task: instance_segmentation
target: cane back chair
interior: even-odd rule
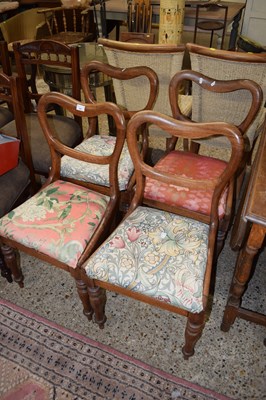
[[[20,250],[37,258],[46,261],[55,266],[69,272],[76,281],[78,292],[84,308],[84,314],[91,320],[92,313],[85,285],[80,279],[80,264],[95,250],[108,234],[117,211],[119,196],[117,170],[119,158],[125,141],[126,129],[125,121],[122,112],[115,104],[109,103],[88,104],[79,102],[65,94],[53,92],[44,94],[38,103],[38,114],[43,131],[50,147],[52,164],[49,176],[40,191],[10,213],[0,219],[0,235],[1,249],[7,265],[12,272],[18,270],[17,260],[14,249]],[[51,104],[57,104],[70,114],[78,115],[82,118],[95,118],[102,114],[111,115],[116,125],[117,133],[117,139],[113,152],[107,156],[97,156],[75,150],[63,144],[56,135],[47,112]],[[61,155],[67,155],[82,161],[101,165],[106,164],[109,169],[109,175],[110,185],[108,194],[103,194],[92,188],[92,189],[68,182],[60,178]],[[23,287],[23,275],[20,273],[20,277],[14,276],[20,286]]]
[[[170,45],[148,44],[120,42],[106,39],[99,39],[98,43],[103,45],[109,64],[121,68],[125,68],[137,66],[147,66],[155,71],[159,80],[159,93],[155,104],[153,110],[161,112],[167,115],[171,115],[171,110],[169,102],[168,91],[169,84],[171,79],[176,72],[182,69],[183,58],[185,49],[184,45]],[[142,109],[147,101],[148,92],[147,87],[141,80],[136,81],[135,87],[135,91],[128,87],[128,83],[114,80],[114,90],[117,104],[118,104],[129,110]],[[179,98],[183,114],[190,115],[192,101],[191,96],[180,94]],[[151,135],[168,136],[165,132],[160,131],[158,127],[150,126],[149,131]]]
[[[245,140],[245,155],[246,163],[249,164],[251,160],[254,147],[257,139],[262,129],[265,112],[264,104],[266,100],[266,54],[252,54],[208,48],[194,44],[189,43],[186,45],[191,61],[191,69],[201,73],[215,80],[251,79],[261,86],[263,93],[263,99],[260,110],[256,117],[249,126],[242,127],[240,124],[244,119],[250,104],[250,94],[246,91],[230,93],[222,98],[204,90],[198,85],[193,85],[192,90],[193,97],[192,112],[192,119],[199,122],[216,121],[224,121],[238,125],[241,130]],[[213,148],[226,149],[226,145],[221,138],[213,138],[202,141],[193,141],[192,151],[199,151],[199,145],[207,146],[211,152]]]
[[[220,199],[225,188],[232,178],[241,160],[243,152],[243,139],[237,127],[225,123],[197,124],[180,121],[153,111],[143,111],[134,115],[128,123],[127,138],[136,173],[136,192],[126,217],[110,236],[82,266],[82,279],[87,283],[90,301],[95,313],[96,321],[102,329],[106,320],[105,311],[105,289],[115,291],[122,294],[188,317],[183,354],[186,359],[194,354],[194,347],[203,330],[213,262],[218,223],[218,209]],[[192,138],[221,134],[231,141],[232,149],[232,156],[223,170],[215,177],[192,179],[179,175],[160,171],[144,162],[138,149],[138,137],[140,125],[149,123],[155,124],[173,137]],[[146,207],[143,203],[145,185],[147,178],[179,187],[184,185],[189,190],[200,185],[212,192],[210,215],[206,217],[175,206],[170,207],[162,201],[158,201],[153,207]]]

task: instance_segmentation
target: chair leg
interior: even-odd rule
[[[88,286],[88,291],[90,299],[90,302],[93,308],[95,315],[95,321],[99,326],[100,329],[103,329],[107,318],[106,317],[105,313],[106,295],[106,291],[103,289],[99,287],[92,284],[91,286]]]
[[[89,296],[87,290],[87,286],[85,282],[81,279],[80,268],[75,268],[77,269],[71,269],[70,272],[71,276],[75,279],[77,291],[83,306],[83,314],[89,319],[87,320],[92,320],[93,310],[93,309],[90,302]]]
[[[6,278],[9,283],[12,283],[13,281],[10,269],[6,267],[6,266],[1,254],[0,255],[0,266],[1,276],[5,278]]]
[[[199,152],[200,144],[195,142],[191,141],[190,146],[190,152],[198,154],[197,153]]]
[[[4,259],[4,261],[8,269],[11,271],[14,280],[22,289],[24,286],[24,278],[21,269],[18,264],[16,254],[14,249],[7,245],[3,244],[2,246],[1,244],[1,249]]]
[[[201,336],[205,323],[205,313],[203,310],[201,313],[197,314],[189,313],[185,332],[185,343],[182,349],[182,352],[185,360],[186,360],[194,354],[194,349],[195,345]]]

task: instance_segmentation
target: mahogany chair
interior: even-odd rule
[[[121,110],[114,103],[103,103],[93,104],[83,103],[61,93],[45,93],[38,103],[38,114],[43,131],[51,152],[52,165],[48,179],[39,192],[8,214],[0,219],[0,235],[1,249],[7,265],[12,272],[17,270],[18,266],[14,250],[17,249],[66,271],[75,279],[79,295],[84,307],[84,314],[91,320],[92,312],[86,290],[86,286],[81,280],[79,267],[103,241],[109,233],[113,219],[116,214],[119,200],[119,195],[117,171],[120,155],[124,144],[126,132],[126,124]],[[55,133],[48,114],[50,104],[56,104],[72,115],[74,114],[86,119],[95,118],[102,114],[112,116],[116,125],[117,135],[116,144],[112,153],[107,156],[103,155],[92,155],[79,150],[75,150],[63,144]],[[60,177],[61,155],[67,155],[83,162],[99,165],[106,165],[109,171],[110,186],[108,194],[102,194],[92,185],[91,189],[80,185],[67,182]],[[23,276],[18,277],[14,276],[19,286],[23,287]]]
[[[11,70],[11,66],[6,42],[4,41],[0,41],[0,62],[2,69],[1,67],[2,72],[9,76],[12,74]],[[14,119],[13,112],[12,103],[7,103],[8,107],[3,106],[5,107],[0,106],[0,127],[4,126],[6,124]]]
[[[214,32],[222,30],[221,45],[221,49],[223,48],[224,40],[226,32],[228,7],[227,5],[217,3],[209,2],[211,3],[196,4],[196,15],[195,22],[194,35],[193,42],[196,43],[198,29],[205,31],[210,31],[211,33],[210,43],[210,47],[212,47]],[[222,15],[221,21],[204,19],[206,17],[205,12],[212,12],[221,13]]]
[[[31,154],[28,160],[28,165],[35,174],[47,176],[51,165],[50,151],[38,119],[36,108],[40,98],[45,92],[49,91],[49,83],[53,90],[57,89],[56,82],[45,82],[41,73],[43,68],[70,68],[72,72],[71,78],[72,90],[72,95],[74,99],[80,100],[81,93],[80,80],[80,69],[78,48],[74,46],[68,46],[62,43],[48,40],[38,40],[21,45],[20,43],[14,43],[14,50],[17,72],[20,78],[21,88],[23,95],[27,132],[25,140],[28,140],[31,151]],[[75,119],[64,115],[56,115],[52,113],[48,116],[54,124],[54,128],[61,141],[70,147],[74,147],[80,143],[83,138],[81,120],[79,116],[75,116]],[[14,134],[14,120],[3,127],[3,132],[10,135]],[[51,106],[51,111],[55,108]]]
[[[94,33],[95,31],[95,24],[93,20],[93,12],[87,7],[55,7],[51,8],[47,8],[37,11],[44,14],[45,19],[49,33],[45,39],[55,40],[65,44],[72,44],[84,42],[90,42],[94,40],[96,36]]]
[[[17,165],[0,176],[0,217],[11,211],[15,207],[26,199],[30,193],[30,171],[20,157],[24,158],[23,148],[21,148],[20,156]],[[21,100],[20,94],[18,90],[19,85],[18,82],[18,78],[14,76],[8,76],[1,72],[0,75],[0,101],[9,104],[12,109],[15,120],[16,128],[15,132],[18,139],[21,140],[23,124],[23,113],[20,108]],[[12,277],[11,272],[3,260],[1,250],[0,252],[0,267],[1,275],[6,278],[10,282],[12,282]],[[16,269],[15,274],[16,278],[20,277],[20,271]],[[2,161],[0,160],[0,166]]]
[[[158,92],[158,79],[156,73],[148,67],[117,68],[101,62],[93,61],[83,67],[81,71],[81,84],[87,104],[97,104],[94,94],[89,85],[91,75],[95,75],[95,72],[102,74],[116,81],[127,83],[127,90],[136,90],[136,81],[145,83],[148,90],[145,94],[147,98],[145,103],[144,110],[152,109],[156,100]],[[64,178],[73,182],[77,179],[82,181],[84,185],[93,184],[104,193],[108,192],[110,183],[109,178],[109,172],[106,166],[92,165],[88,163],[84,164],[78,160],[71,159],[66,156],[62,158],[61,169],[61,174]],[[97,135],[95,120],[90,122],[87,133],[84,140],[75,148],[84,152],[88,152],[96,155],[107,155],[111,153],[116,145],[117,138],[115,132],[101,131]],[[134,175],[134,167],[129,152],[127,142],[125,142],[120,158],[118,168],[118,176],[120,195],[120,208],[122,212],[127,208],[132,194],[132,190],[135,182]],[[130,109],[120,108],[127,122],[140,108],[130,110]],[[142,148],[144,154],[147,150],[144,143]],[[126,98],[128,93],[125,93]]]
[[[236,100],[241,96],[241,92],[245,91],[249,93],[250,100],[246,108],[246,113],[237,126],[241,134],[245,132],[256,116],[260,109],[262,98],[262,91],[258,84],[249,80],[216,81],[197,72],[189,70],[183,70],[175,75],[170,82],[169,91],[170,102],[173,115],[177,120],[190,121],[187,117],[182,114],[176,101],[176,97],[185,80],[193,83],[193,87],[200,86],[201,92],[206,91],[210,96],[223,99],[228,94],[234,94]],[[199,176],[205,179],[211,175],[215,176],[226,167],[227,162],[216,158],[212,155],[206,156],[187,151],[184,152],[175,150],[177,139],[173,138],[168,144],[167,155],[156,164],[156,168],[161,171],[170,171],[174,174],[181,174],[195,179]],[[210,204],[210,195],[206,192],[205,188],[195,186],[194,190],[190,192],[183,188],[178,189],[161,184],[160,187],[147,179],[147,183],[145,191],[145,202],[151,205],[163,197],[166,204],[180,206],[189,210],[189,212],[194,212],[202,214],[208,217],[211,211]],[[216,256],[218,256],[223,247],[226,234],[230,225],[234,212],[234,204],[237,180],[244,166],[244,158],[243,158],[233,179],[222,199],[219,209],[219,226],[216,247]],[[218,140],[224,143],[230,153],[230,145],[224,136],[215,135],[201,139],[202,143],[205,140]],[[216,123],[213,118],[210,122]],[[204,102],[200,105],[204,108]]]
[[[199,122],[212,121],[225,121],[239,126],[244,136],[246,144],[245,151],[245,157],[248,165],[251,160],[253,151],[256,141],[259,136],[262,129],[265,113],[264,103],[266,102],[266,54],[253,54],[231,51],[212,49],[187,42],[186,47],[189,53],[191,64],[191,69],[210,77],[215,81],[220,80],[249,79],[254,81],[261,86],[263,93],[263,99],[260,110],[250,124],[244,126],[240,126],[241,121],[245,119],[250,102],[250,94],[246,91],[236,92],[230,93],[223,97],[218,97],[214,94],[202,89],[199,85],[193,85],[192,90],[193,97],[192,108],[192,119]],[[210,151],[214,148],[224,149],[226,152],[226,146],[219,138],[215,139],[211,138],[203,142],[199,140],[192,142],[192,151],[199,151],[199,147],[204,144]]]
[[[219,203],[225,189],[232,179],[242,159],[244,142],[241,134],[235,126],[223,123],[199,123],[183,122],[154,111],[143,111],[134,115],[128,123],[127,138],[136,173],[136,191],[129,210],[125,218],[109,237],[82,266],[82,279],[87,283],[90,302],[95,314],[95,320],[102,329],[106,320],[105,311],[105,288],[187,317],[187,324],[185,332],[185,343],[182,350],[185,360],[194,354],[194,347],[202,333],[205,321],[205,314],[209,292],[218,226]],[[232,148],[231,159],[216,176],[200,177],[191,178],[167,172],[160,171],[144,162],[138,147],[138,137],[141,126],[147,124],[156,124],[174,138],[186,138],[207,137],[213,135],[222,135],[230,141]],[[151,207],[146,206],[143,201],[147,178],[163,184],[186,187],[189,191],[200,185],[211,192],[210,205],[211,212],[206,216],[175,206],[168,207],[164,199],[159,200]]]
[[[156,72],[159,80],[159,90],[156,102],[153,108],[153,110],[163,113],[167,115],[171,115],[171,110],[169,101],[168,90],[170,81],[176,72],[182,69],[185,45],[145,44],[139,43],[121,42],[105,39],[99,39],[98,43],[103,45],[109,64],[120,68],[124,68],[140,66],[145,66],[151,68]],[[117,104],[121,105],[127,109],[131,110],[144,108],[146,101],[148,90],[147,83],[136,84],[134,90],[127,87],[128,82],[118,81],[114,81],[114,91]],[[191,105],[192,101],[191,96],[180,94],[179,99],[183,113],[187,115],[191,114]],[[149,126],[150,135],[167,137],[167,134],[154,126]]]

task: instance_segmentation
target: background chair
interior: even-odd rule
[[[153,109],[167,115],[171,115],[168,93],[168,89],[170,81],[174,74],[182,69],[183,58],[185,49],[183,45],[165,45],[153,44],[153,45],[137,43],[125,43],[104,39],[99,39],[99,43],[103,45],[109,64],[121,68],[125,68],[139,66],[145,66],[154,70],[158,76],[159,82],[159,91],[157,99]],[[117,104],[118,104],[129,110],[135,110],[143,108],[147,102],[148,91],[147,84],[143,80],[137,79],[135,85],[135,89],[132,88],[132,83],[128,88],[128,82],[114,81],[114,90]],[[180,94],[180,102],[183,114],[189,115],[191,111],[191,104],[192,100],[190,96],[186,95]],[[151,135],[168,137],[166,133],[159,130],[158,127],[150,126],[149,131]]]
[[[211,32],[210,47],[212,47],[213,39],[214,32],[222,30],[221,43],[221,49],[223,48],[224,40],[226,32],[228,7],[229,6],[217,3],[206,3],[202,4],[196,4],[196,15],[194,33],[193,42],[196,43],[197,33],[198,29]],[[215,12],[221,14],[221,21],[215,20],[204,20],[206,12]]]
[[[182,350],[185,360],[194,354],[194,347],[203,330],[213,262],[218,224],[218,205],[224,189],[230,182],[241,160],[243,151],[243,139],[237,127],[222,123],[201,124],[185,123],[152,111],[144,111],[133,116],[128,125],[127,138],[136,173],[136,191],[128,213],[123,221],[110,236],[82,266],[82,275],[84,282],[87,282],[91,305],[94,310],[96,321],[102,329],[106,319],[104,310],[106,301],[104,288],[188,317],[185,334],[185,344]],[[138,148],[138,134],[140,126],[148,123],[156,124],[174,137],[188,138],[193,137],[203,137],[215,134],[226,136],[232,145],[232,155],[224,170],[218,176],[205,179],[193,179],[158,170],[148,165],[143,161]],[[165,209],[164,201],[158,201],[154,207],[145,207],[142,202],[147,177],[164,184],[170,184],[178,187],[181,185],[193,190],[195,184],[204,186],[212,191],[211,210],[208,220],[181,208],[173,207]]]
[[[33,8],[28,10],[23,11],[8,19],[0,23],[0,28],[3,39],[7,42],[9,51],[12,52],[13,48],[13,42],[19,41],[23,43],[37,39],[40,39],[38,31],[40,28],[40,32],[45,24],[46,25],[45,19],[43,14],[39,14],[37,8]]]
[[[62,43],[45,40],[40,40],[27,43],[23,45],[19,43],[14,43],[14,52],[18,76],[20,77],[21,89],[23,95],[26,123],[27,134],[24,140],[28,140],[31,151],[31,156],[28,162],[29,167],[36,174],[47,176],[51,165],[51,159],[49,147],[44,136],[36,111],[37,104],[42,95],[49,90],[49,86],[43,81],[42,75],[39,74],[45,66],[53,68],[66,68],[71,69],[72,73],[71,77],[72,81],[72,97],[79,100],[81,95],[80,82],[80,72],[78,48],[74,46],[70,47]],[[81,121],[79,116],[75,116],[76,120],[65,115],[56,115],[52,112],[49,117],[54,125],[55,132],[63,143],[71,147],[75,147],[83,138]],[[12,136],[15,133],[13,121],[2,128],[3,132]],[[54,91],[56,88],[56,84],[50,81],[49,83]],[[53,106],[50,110],[54,110]]]
[[[215,81],[215,85],[213,85],[213,79],[207,77],[197,72],[189,70],[184,70],[177,73],[172,79],[169,86],[170,103],[174,117],[178,120],[188,121],[189,119],[181,114],[176,99],[184,80],[192,82],[194,86],[199,85],[203,91],[206,91],[223,97],[228,93],[240,93],[245,90],[250,94],[251,101],[249,102],[247,112],[243,117],[243,121],[238,128],[240,132],[245,131],[254,119],[260,108],[262,99],[262,95],[260,87],[254,82],[249,80]],[[175,150],[177,140],[174,136],[168,143],[166,154],[155,164],[155,168],[159,171],[166,172],[170,172],[174,175],[180,175],[197,180],[198,178],[205,179],[218,176],[227,164],[225,160],[220,160],[213,155],[207,156],[192,153],[187,151]],[[148,177],[146,180],[146,184],[143,201],[150,206],[156,205],[158,201],[164,201],[165,205],[178,207],[187,208],[189,213],[199,213],[208,219],[211,212],[211,192],[201,185],[190,190],[180,186],[178,188],[162,183],[155,182]],[[219,225],[216,243],[216,251],[215,256],[218,257],[224,245],[225,237],[234,213],[234,192],[236,179],[233,179],[223,196],[219,208]],[[222,136],[218,138],[226,143],[228,149],[231,145],[226,138]],[[237,175],[243,167],[242,162],[237,171]]]
[[[43,13],[45,18],[49,34],[46,38],[57,41],[67,44],[72,44],[76,43],[93,41],[96,37],[95,32],[95,24],[93,20],[93,12],[87,8],[83,7],[56,7],[40,10],[39,13]]]
[[[266,100],[266,54],[251,54],[212,49],[197,45],[188,43],[186,46],[190,57],[192,70],[197,71],[216,80],[250,79],[254,81],[262,88],[263,94],[263,100],[259,111],[254,119],[249,125],[240,126],[247,113],[251,100],[250,94],[246,91],[236,92],[222,96],[218,96],[214,93],[206,91],[198,85],[192,85],[192,120],[199,122],[216,121],[224,121],[238,125],[244,136],[245,142],[245,158],[247,166],[250,162],[256,141],[261,131],[265,113],[264,104]],[[199,140],[192,142],[192,151],[199,151],[199,146],[202,145],[211,150],[217,148],[226,150],[226,144],[219,138],[216,139],[212,138],[203,141]]]
[[[43,94],[38,105],[38,113],[43,131],[51,151],[52,165],[48,179],[40,191],[14,210],[11,215],[4,216],[0,221],[0,239],[2,252],[5,258],[5,262],[12,272],[18,268],[17,261],[14,253],[14,249],[23,251],[39,259],[44,260],[57,267],[69,272],[76,281],[78,292],[84,308],[84,313],[91,320],[92,313],[85,285],[80,279],[80,265],[96,248],[108,234],[117,210],[119,198],[117,170],[119,158],[124,144],[126,131],[122,111],[113,103],[88,104],[77,101],[61,93],[54,93]],[[97,156],[75,150],[63,144],[54,133],[53,126],[47,112],[53,103],[65,109],[68,113],[78,115],[83,118],[94,118],[102,114],[109,114],[113,118],[116,125],[117,137],[116,144],[112,153],[107,156]],[[62,154],[73,157],[81,161],[102,165],[106,164],[109,171],[110,186],[108,195],[99,193],[96,189],[92,190],[60,179],[60,167]],[[23,275],[18,282],[23,287]]]
[[[0,61],[2,68],[2,72],[9,76],[11,75],[11,68],[10,61],[7,48],[7,43],[4,41],[0,41]],[[14,119],[13,112],[13,107],[12,102],[7,102],[7,107],[1,105],[0,108],[0,127],[4,126],[6,124]],[[5,103],[5,101],[1,99],[1,103]]]
[[[30,194],[30,171],[23,162],[21,158],[19,158],[17,166],[10,170],[0,176],[0,217],[11,211],[15,207],[23,202]],[[17,77],[8,76],[4,73],[0,73],[0,100],[8,104],[11,104],[14,117],[15,117],[15,130],[14,132],[18,139],[21,140],[21,131],[23,127],[23,111],[21,117],[21,112],[20,108],[21,100],[20,93],[17,91],[19,86]],[[2,254],[0,250],[0,265],[1,275],[6,278],[10,282],[12,282],[11,272],[7,267],[2,257]],[[13,272],[15,280],[21,278],[21,272],[16,268]],[[20,157],[24,158],[23,148],[21,148]]]

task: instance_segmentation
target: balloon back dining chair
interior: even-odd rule
[[[103,74],[108,78],[126,83],[129,90],[135,90],[136,78],[141,79],[146,84],[147,91],[147,99],[143,109],[152,109],[157,97],[158,89],[158,79],[156,73],[148,67],[119,68],[97,61],[93,61],[83,66],[81,73],[81,83],[86,101],[91,104],[97,104],[94,94],[89,84],[91,77],[96,74]],[[110,182],[108,169],[104,166],[86,164],[65,156],[62,158],[61,169],[61,175],[66,179],[74,182],[78,178],[84,185],[91,184],[96,185],[98,189],[104,192],[109,191]],[[110,132],[105,129],[103,125],[98,135],[96,129],[95,120],[89,123],[88,130],[83,141],[75,148],[87,152],[91,152],[96,155],[106,155],[111,154],[116,144],[116,137],[115,132]],[[130,155],[126,140],[121,153],[118,168],[118,176],[120,195],[120,211],[123,213],[128,207],[132,194],[134,183],[134,167]],[[126,121],[140,109],[140,108],[130,110],[122,108],[121,109]],[[141,146],[144,154],[146,151],[145,142]]]
[[[76,282],[78,293],[83,304],[84,314],[91,320],[92,313],[85,285],[82,281],[80,275],[80,266],[92,252],[98,247],[108,234],[117,211],[119,199],[119,190],[117,173],[118,163],[125,139],[126,131],[126,125],[122,112],[115,104],[109,103],[88,104],[80,102],[62,93],[51,92],[43,95],[38,104],[38,114],[43,131],[51,152],[52,165],[49,176],[40,191],[10,213],[0,218],[0,237],[1,249],[7,265],[12,272],[18,270],[17,260],[14,249],[22,251],[38,259],[48,262],[54,266],[69,272]],[[111,154],[105,155],[94,155],[70,148],[61,142],[55,132],[48,114],[49,107],[56,104],[72,115],[76,115],[86,119],[108,114],[113,118],[116,125],[116,143]],[[62,155],[73,157],[85,163],[108,166],[110,186],[108,194],[101,194],[92,184],[92,188],[84,187],[76,183],[67,182],[60,177],[60,168]],[[14,277],[18,284],[23,287],[23,277],[22,272],[19,277]]]
[[[243,139],[240,132],[235,126],[223,123],[199,123],[183,122],[154,111],[141,111],[130,119],[127,129],[127,138],[136,173],[136,191],[129,210],[125,218],[109,237],[82,266],[83,281],[87,283],[90,301],[95,313],[95,320],[102,329],[106,320],[105,309],[106,297],[105,290],[111,290],[161,308],[187,317],[183,353],[185,360],[194,354],[194,347],[201,335],[205,321],[205,313],[208,299],[218,225],[219,203],[225,189],[237,169],[243,154]],[[202,178],[200,176],[193,178],[159,170],[145,163],[138,148],[138,137],[141,126],[148,123],[156,125],[173,137],[190,138],[207,137],[213,135],[222,135],[230,141],[232,148],[232,154],[228,163],[217,174]],[[181,186],[191,190],[200,185],[212,193],[210,204],[211,210],[207,218],[198,213],[194,213],[180,207],[166,205],[164,197],[150,207],[143,202],[146,183],[148,178],[157,182],[177,187]]]
[[[183,84],[184,80],[192,82],[193,87],[200,86],[201,92],[206,92],[210,95],[214,96],[218,106],[218,99],[223,100],[225,96],[235,94],[235,98],[241,97],[241,93],[244,91],[248,93],[250,98],[246,108],[246,113],[242,116],[243,120],[239,122],[239,126],[237,126],[241,133],[246,130],[255,118],[260,109],[262,100],[262,92],[260,86],[253,81],[245,79],[221,81],[212,79],[198,72],[190,70],[183,70],[175,75],[170,82],[169,91],[170,102],[173,115],[177,120],[190,121],[187,117],[182,114],[176,100],[176,96]],[[227,161],[220,159],[211,154],[207,155],[203,155],[187,151],[182,152],[175,150],[177,138],[173,138],[168,144],[167,154],[156,164],[156,168],[161,171],[170,171],[174,174],[179,174],[190,177],[192,179],[200,176],[204,179],[213,174],[217,175],[221,169],[225,168]],[[166,204],[185,207],[191,212],[199,212],[209,218],[210,209],[210,193],[208,194],[204,187],[195,187],[193,191],[188,191],[180,187],[178,189],[162,184],[159,186],[148,180],[145,190],[145,200],[151,205],[159,199],[163,197]],[[234,204],[237,178],[244,167],[244,158],[243,158],[233,179],[225,192],[220,205],[219,212],[219,225],[216,246],[216,258],[223,248],[225,237],[233,217],[234,213]],[[230,147],[226,140],[223,136],[216,135],[207,137],[200,140],[219,140],[228,148]],[[210,122],[216,123],[214,118]]]

